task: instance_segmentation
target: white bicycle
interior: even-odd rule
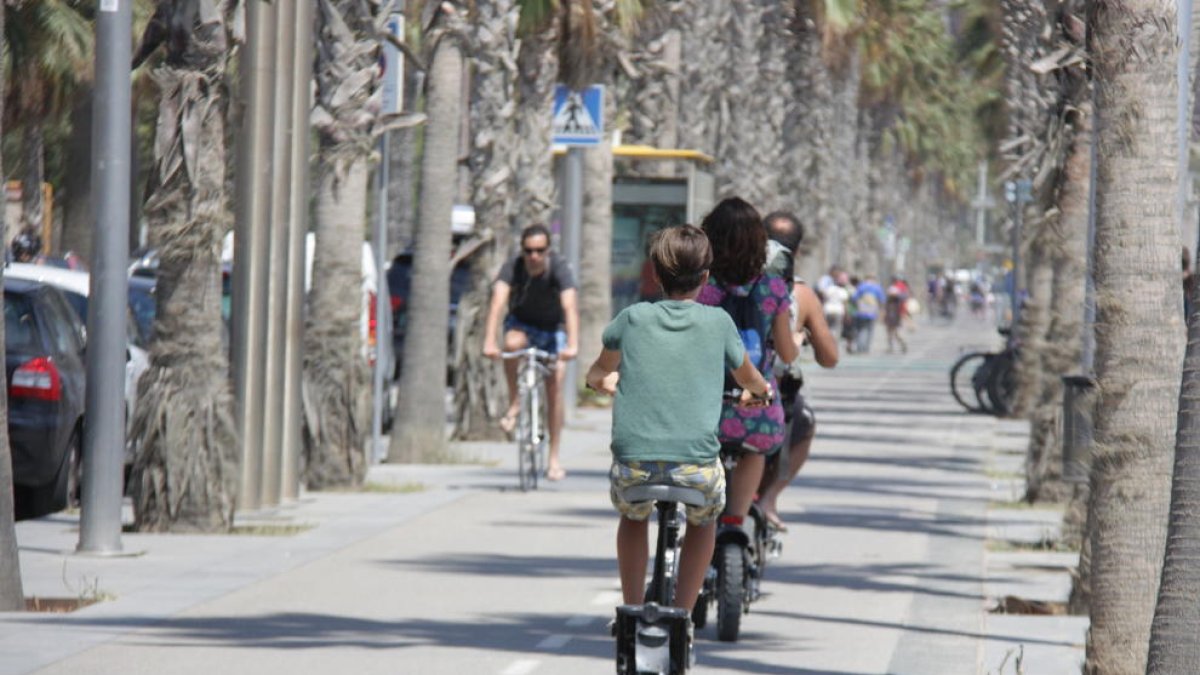
[[[519,409],[515,432],[518,449],[518,474],[521,491],[537,489],[538,477],[545,471],[548,445],[548,405],[545,378],[553,374],[552,366],[558,361],[556,355],[533,347],[502,354],[503,359],[520,359],[517,378]]]

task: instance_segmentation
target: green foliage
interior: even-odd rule
[[[925,0],[869,0],[863,7],[863,21],[859,37],[862,62],[863,105],[885,111],[884,143],[903,150],[918,173],[936,173],[945,177],[946,189],[961,196],[967,177],[1001,130],[987,121],[1000,101],[998,84],[999,64],[995,33],[989,25],[989,12],[994,10],[993,0],[967,0],[951,11]],[[957,23],[966,28],[955,35],[948,26]]]

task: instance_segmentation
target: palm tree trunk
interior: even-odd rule
[[[431,123],[425,130],[425,145],[421,168],[421,188],[412,275],[411,300],[396,420],[390,443],[389,462],[414,461],[441,455],[446,448],[446,421],[445,398],[447,351],[446,328],[446,309],[449,304],[449,265],[451,249],[450,220],[456,192],[460,134],[457,122],[461,117],[463,65],[462,49],[455,35],[448,33],[440,38],[431,57],[426,94],[426,112]]]
[[[367,363],[363,356],[361,324],[366,309],[362,299],[362,251],[368,189],[369,159],[373,143],[374,115],[362,113],[372,102],[379,30],[378,4],[361,0],[319,0],[317,18],[319,47],[316,64],[315,118],[320,143],[313,271],[304,341],[305,482],[312,490],[360,485],[365,478],[367,465],[365,451],[369,397]]]
[[[14,509],[11,489],[0,490],[0,611],[18,611],[24,609],[24,600],[14,522]],[[0,486],[8,486],[12,484],[11,450],[7,430],[7,395],[0,395]],[[3,47],[5,16],[4,3],[0,2],[0,47]],[[0,102],[5,101],[5,84],[3,73],[0,73]],[[0,320],[0,352],[5,344],[4,335],[4,322]],[[8,241],[7,232],[0,226],[3,241]],[[5,117],[0,103],[0,121]],[[0,176],[4,175],[0,161]]]
[[[304,480],[309,489],[323,489],[362,485],[367,467],[364,444],[367,425],[367,365],[363,357],[360,325],[363,309],[360,299],[362,272],[362,231],[366,210],[368,171],[366,157],[359,157],[339,169],[326,164],[320,167],[320,186],[317,192],[315,246],[304,354],[305,459]],[[320,161],[325,162],[329,148],[323,146]]]
[[[1165,545],[1184,335],[1181,319],[1178,225],[1173,206],[1178,185],[1175,125],[1177,48],[1175,3],[1169,0],[1128,0],[1118,3],[1093,3],[1089,24],[1099,120],[1096,249],[1096,373],[1099,394],[1093,447],[1092,498],[1088,529],[1092,547],[1091,620],[1085,670],[1090,673],[1139,673],[1145,670],[1151,623]]]
[[[158,186],[145,207],[151,242],[159,250],[160,262],[156,291],[157,309],[149,367],[139,384],[139,399],[131,435],[137,446],[131,481],[136,527],[142,531],[224,531],[231,528],[240,470],[227,356],[222,344],[219,244],[231,221],[225,179],[224,81],[227,55],[225,4],[202,25],[193,26],[183,52],[153,73],[162,95],[154,150]]]
[[[518,93],[521,78],[520,51],[524,47],[516,33],[518,5],[511,0],[477,2],[474,25],[477,48],[471,75],[469,105],[471,141],[470,160],[476,233],[489,240],[471,260],[472,289],[458,301],[454,349],[455,374],[454,439],[500,439],[503,433],[495,420],[507,406],[506,389],[499,367],[481,354],[491,290],[491,284],[503,259],[509,253],[513,232],[518,228],[517,197],[521,192],[518,167],[520,148],[524,142],[533,142],[519,135],[519,119],[530,114],[529,107],[541,113],[536,101],[527,101]]]
[[[1200,672],[1200,642],[1195,638],[1200,632],[1200,603],[1195,602],[1200,595],[1200,519],[1196,518],[1194,505],[1200,500],[1200,313],[1193,313],[1189,327],[1187,348],[1182,381],[1176,439],[1176,447],[1166,553],[1151,634],[1147,675],[1164,675]]]
[[[601,333],[612,318],[612,286],[611,275],[613,222],[612,211],[612,193],[613,159],[611,141],[605,138],[600,144],[584,151],[585,177],[581,240],[580,268],[577,272],[579,280],[578,306],[579,312],[579,350],[581,367],[588,364],[601,353]],[[610,96],[606,106],[605,117],[611,120],[614,106]]]
[[[45,175],[44,164],[44,130],[40,118],[27,120],[24,138],[24,170],[22,184],[22,215],[21,222],[22,228],[43,236],[44,201],[42,187]],[[43,253],[49,252],[52,242],[43,239]]]

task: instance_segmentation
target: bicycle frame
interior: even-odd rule
[[[641,485],[626,491],[626,498],[632,501],[654,501],[658,515],[658,535],[652,578],[642,605],[622,605],[617,608],[614,628],[618,675],[639,675],[643,673],[670,675],[685,673],[692,662],[687,610],[673,606],[678,569],[680,519],[678,509],[678,502],[703,504],[703,494],[694,489],[661,485]]]
[[[552,371],[548,364],[557,360],[554,354],[532,347],[516,351],[502,353],[504,359],[520,359],[517,378],[519,409],[516,439],[518,447],[518,469],[519,483],[522,490],[536,489],[539,475],[544,469],[548,437],[547,400],[545,388],[545,379]]]

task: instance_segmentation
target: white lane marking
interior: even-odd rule
[[[615,606],[621,603],[621,593],[618,591],[611,591],[598,594],[591,602],[592,605],[600,605]]]
[[[589,615],[577,615],[570,618],[566,622],[566,626],[571,627],[583,627],[589,625],[596,617]]]
[[[556,650],[560,649],[570,641],[571,636],[562,634],[555,634],[547,637],[538,643],[535,649],[539,651],[543,651]]]
[[[527,675],[537,669],[540,664],[540,660],[528,659],[523,659],[514,662],[500,674],[503,675]]]

